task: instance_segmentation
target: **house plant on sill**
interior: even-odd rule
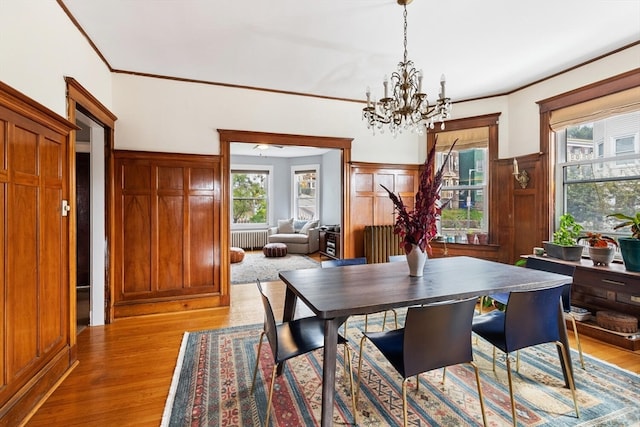
[[[580,224],[576,223],[574,218],[569,212],[560,216],[559,228],[553,234],[553,238],[552,242],[546,241],[543,242],[544,249],[548,256],[571,261],[577,261],[581,259],[583,249],[583,245],[578,245],[577,240],[583,228]]]
[[[457,138],[449,149],[440,168],[434,174],[437,139],[429,151],[420,173],[418,189],[415,195],[415,201],[413,209],[409,210],[400,196],[395,194],[385,186],[381,185],[387,192],[394,205],[397,214],[394,226],[394,233],[401,237],[401,244],[405,251],[410,272],[410,276],[421,277],[427,257],[426,252],[431,253],[430,241],[437,235],[437,219],[441,213],[440,192],[444,168],[457,141]]]
[[[632,234],[631,237],[622,237],[618,238],[618,241],[626,270],[636,272],[640,272],[640,212],[637,212],[633,217],[622,213],[616,213],[606,216],[622,220],[622,222],[614,226],[614,230],[630,226]]]
[[[594,265],[608,265],[612,261],[615,254],[615,251],[618,244],[614,239],[608,236],[604,236],[599,233],[587,232],[586,236],[580,236],[576,241],[586,240],[588,244],[589,255]]]

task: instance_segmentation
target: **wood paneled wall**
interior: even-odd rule
[[[228,286],[220,281],[221,206],[220,201],[220,165],[218,156],[204,156],[138,152],[116,151],[114,155],[115,163],[115,224],[116,236],[113,249],[115,256],[113,287],[115,318],[158,312],[228,305]]]
[[[350,167],[350,210],[349,214],[351,226],[350,232],[345,233],[345,239],[349,239],[354,253],[350,255],[345,254],[345,257],[364,257],[364,228],[368,225],[382,225],[393,224],[395,220],[394,206],[387,193],[380,185],[383,185],[395,193],[400,195],[408,207],[412,209],[415,195],[419,180],[419,165],[392,165],[361,163],[353,163]]]
[[[62,200],[69,200],[69,180],[68,155],[69,137],[74,125],[4,84],[0,83],[0,426],[18,426],[72,367],[75,361],[75,337],[70,332],[71,327],[69,253],[69,218],[62,209]]]

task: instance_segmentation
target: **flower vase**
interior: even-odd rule
[[[412,245],[412,250],[406,254],[407,261],[409,268],[409,275],[413,277],[422,277],[425,264],[427,258],[427,254],[423,251],[416,245]]]

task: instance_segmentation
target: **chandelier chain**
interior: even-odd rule
[[[407,14],[406,3],[404,6],[404,14],[403,12],[404,20],[404,62],[406,63],[408,59],[407,38]]]

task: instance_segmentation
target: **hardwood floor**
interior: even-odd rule
[[[231,286],[231,307],[214,309],[122,319],[103,327],[88,327],[78,335],[78,365],[28,422],[26,426],[159,426],[183,334],[186,331],[221,328],[238,325],[262,323],[263,311],[255,284]],[[584,352],[640,374],[640,351],[633,352],[599,342],[583,335],[581,339]],[[284,298],[284,284],[280,282],[267,282],[264,287],[274,303],[274,310],[281,319]],[[571,339],[572,348],[576,344]]]

